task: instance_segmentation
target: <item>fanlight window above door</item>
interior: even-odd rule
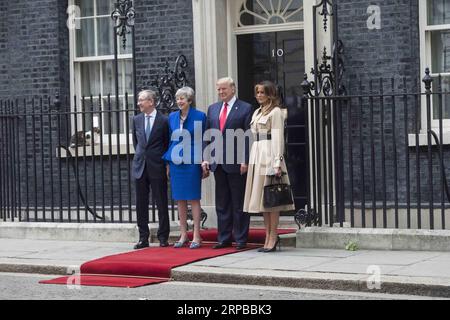
[[[294,22],[303,22],[303,0],[244,0],[240,9],[238,23],[238,27],[242,27],[260,25],[272,25],[289,23]]]

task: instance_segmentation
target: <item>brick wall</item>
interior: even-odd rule
[[[50,205],[52,201],[57,204],[62,196],[63,205],[67,206],[70,193],[70,205],[83,205],[77,194],[75,175],[69,161],[58,159],[54,156],[59,143],[67,146],[71,131],[64,115],[58,116],[36,116],[32,121],[31,112],[41,110],[40,98],[43,98],[42,110],[47,111],[52,102],[56,93],[60,94],[62,112],[68,110],[70,105],[70,74],[69,37],[66,21],[68,0],[45,0],[31,1],[19,0],[14,2],[0,1],[0,101],[11,98],[18,99],[21,113],[25,110],[23,102],[25,98],[28,116],[19,121],[8,123],[8,130],[18,132],[10,145],[6,145],[6,137],[1,138],[2,147],[8,147],[11,153],[1,155],[8,158],[8,170],[11,182],[21,176],[21,182],[15,185],[9,184],[9,189],[25,194],[28,189],[29,199],[22,197],[21,201],[31,206]],[[191,0],[163,1],[146,0],[135,2],[136,16],[136,46],[137,84],[138,88],[149,85],[163,69],[168,57],[171,70],[178,54],[186,55],[189,66],[187,73],[189,83],[193,86],[195,82],[194,73]],[[132,157],[120,156],[120,171],[118,156],[89,159],[78,158],[80,186],[91,205],[95,191],[97,206],[104,200],[107,207],[119,205],[119,183],[122,187],[122,203],[128,207],[130,192],[132,204],[135,200],[133,179],[129,182],[128,162]],[[12,158],[13,151],[22,160],[13,164]],[[101,181],[102,164],[105,180]],[[58,122],[61,130],[59,136],[57,132]],[[34,107],[30,100],[36,97]],[[83,209],[80,218],[84,217]],[[78,130],[82,129],[78,123]]]
[[[403,90],[403,77],[407,78],[407,91],[417,91],[418,81],[423,75],[419,60],[418,0],[387,0],[374,2],[366,0],[339,0],[339,37],[345,45],[345,82],[350,93],[360,92],[359,81],[363,84],[361,90],[368,94],[370,80],[374,80],[373,91],[379,91],[378,78],[395,78],[394,90]],[[60,92],[63,108],[67,108],[69,104],[63,102],[69,98],[69,52],[66,8],[68,1],[46,0],[31,1],[20,0],[13,2],[0,1],[0,98],[26,98],[46,96],[53,96],[56,92]],[[147,86],[163,70],[167,57],[172,70],[176,56],[185,54],[189,65],[187,76],[191,87],[195,84],[192,14],[192,0],[145,0],[136,2],[136,46],[137,88]],[[394,124],[392,114],[392,103],[386,101],[383,112],[379,103],[374,105],[374,140],[378,146],[380,142],[380,131],[384,131],[386,139],[386,172],[389,200],[393,201],[394,179],[394,157],[392,135],[394,125],[397,132],[398,185],[400,202],[405,201],[406,181],[405,167],[406,159],[406,149],[410,151],[411,171],[415,164],[414,149],[408,149],[403,142],[405,137],[404,112],[398,102],[395,109],[396,119]],[[363,104],[362,114],[356,111],[351,113],[351,127],[347,127],[348,121],[344,112],[344,136],[351,132],[354,145],[363,141],[365,172],[361,173],[359,153],[355,150],[353,155],[355,182],[354,190],[356,197],[360,197],[363,189],[369,202],[372,193],[370,135],[367,126],[370,120],[370,104],[367,99]],[[55,129],[57,120],[53,117],[51,121],[47,119],[37,122],[34,134],[29,131],[33,124],[29,120],[19,125],[23,133],[26,125],[28,132],[27,142],[30,148],[32,139],[36,138],[36,143],[33,147],[37,154],[38,168],[44,168],[44,177],[52,177],[50,165],[57,166],[57,158],[52,157],[58,140]],[[128,178],[125,156],[121,158],[121,171],[118,170],[117,157],[111,158],[113,181],[105,180],[105,203],[118,204],[117,185],[119,178],[126,186]],[[379,5],[381,9],[381,30],[368,30],[366,22],[368,18],[367,9],[368,5]],[[89,196],[93,193],[93,172],[99,172],[100,158],[96,157],[94,170],[87,163],[88,173],[85,180],[83,175],[82,188],[86,185]],[[375,163],[376,183],[376,199],[382,199],[380,151],[377,146]],[[48,179],[46,183],[38,182],[38,199],[50,198],[53,193],[58,198],[58,188],[50,189]],[[412,132],[414,125],[414,103],[409,101],[408,132]],[[48,139],[39,139],[41,129],[49,131],[51,127],[54,137],[51,147]],[[426,194],[426,161],[421,153],[423,194]],[[346,186],[349,182],[349,157],[344,151]],[[73,174],[65,172],[63,184],[74,184]],[[391,81],[384,81],[384,92],[391,90]],[[105,172],[109,173],[109,157],[104,157]],[[359,139],[358,125],[364,126],[363,139]],[[123,201],[128,201],[127,188],[122,189]],[[363,173],[367,183],[362,187],[360,177]],[[411,193],[415,190],[412,172],[411,177]],[[381,111],[384,115],[385,125],[381,128]],[[343,149],[348,150],[348,140],[344,140]],[[19,138],[19,145],[24,146],[25,138]],[[110,183],[114,185],[112,194],[108,192]],[[34,181],[30,180],[29,186],[32,193]],[[67,140],[68,135],[63,130],[62,137]],[[433,168],[438,176],[437,162]],[[23,182],[21,188],[25,188],[28,182]],[[134,203],[134,191],[132,186],[132,200]],[[28,164],[29,173],[34,168]],[[96,187],[101,182],[97,178]],[[52,176],[57,181],[57,174]],[[77,197],[74,193],[72,201]],[[42,149],[44,156],[40,157]]]
[[[168,59],[170,69],[173,70],[175,60],[178,55],[183,54],[186,56],[188,62],[187,77],[190,86],[195,87],[194,61],[192,0],[175,0],[171,1],[157,0],[144,0],[135,2],[137,12],[136,21],[136,54],[137,84],[138,88],[148,85],[152,81],[160,74],[165,65],[166,59]]]
[[[341,0],[339,4],[339,37],[344,43],[345,74],[344,79],[349,94],[373,94],[399,92],[417,93],[420,89],[420,82],[424,75],[424,70],[420,70],[420,59],[418,1],[395,1],[387,0],[374,2],[361,0],[357,1]],[[353,196],[356,203],[360,201],[364,190],[367,206],[372,206],[373,192],[378,206],[384,198],[382,186],[386,184],[386,199],[389,205],[393,205],[396,197],[401,206],[406,204],[407,196],[407,182],[408,177],[406,164],[409,160],[410,199],[413,205],[417,202],[416,159],[416,151],[414,147],[408,147],[405,142],[405,136],[415,132],[415,121],[420,121],[420,114],[416,115],[417,106],[416,101],[412,96],[407,98],[406,105],[408,116],[405,120],[405,104],[402,97],[393,98],[388,96],[382,100],[377,97],[352,100],[350,129],[348,119],[348,105],[343,108],[343,127],[345,140],[343,141],[346,194],[347,202],[350,198],[350,170],[348,134],[350,130],[353,147]],[[422,206],[430,197],[427,152],[427,148],[421,147],[419,150],[420,184]],[[381,30],[367,30],[367,9],[369,5],[378,5],[381,9]],[[439,166],[437,153],[433,150],[433,160],[434,202],[440,202]],[[382,176],[383,167],[382,156],[382,132],[384,136],[385,151],[384,160],[385,177]],[[363,143],[364,170],[361,170],[361,153],[358,146]],[[369,128],[373,120],[373,134]],[[449,148],[444,146],[444,153],[447,154]],[[362,175],[365,179],[364,187],[362,183]],[[397,195],[394,191],[397,182]],[[362,126],[362,138],[359,132]],[[372,147],[374,156],[372,163]],[[382,126],[382,113],[384,117]]]
[[[357,0],[339,0],[338,4],[339,16],[339,38],[343,41],[345,48],[346,72],[347,77],[357,75],[362,80],[394,77],[399,78],[417,79],[421,73],[419,61],[418,4],[418,0],[385,0],[379,1]],[[370,5],[378,5],[381,10],[381,29],[369,30],[367,26],[368,17],[367,10]]]
[[[8,84],[3,83],[1,89],[7,96],[15,97],[51,95],[61,88],[61,69],[59,64],[61,44],[59,13],[62,1],[51,0],[29,1],[20,0],[5,4],[3,27],[6,25],[5,43],[4,42],[8,55],[0,61],[1,66],[8,74]]]
[[[31,1],[20,0],[8,3],[1,1],[0,6],[0,14],[2,18],[0,22],[0,70],[5,71],[0,74],[0,89],[1,97],[5,97],[54,95],[57,90],[63,96],[68,94],[69,88],[69,55],[68,32],[66,25],[67,16],[66,11],[68,1],[45,0]],[[195,83],[193,52],[192,6],[190,0],[162,1],[146,0],[135,2],[136,16],[136,48],[137,82],[138,88],[149,84],[163,68],[168,57],[171,69],[176,58],[180,54],[186,55],[189,66],[187,72],[189,82],[193,87]]]
[[[7,36],[8,32],[7,15],[7,2],[3,0],[0,4],[0,97],[6,94],[8,81],[7,67],[7,63],[9,54],[7,48]]]

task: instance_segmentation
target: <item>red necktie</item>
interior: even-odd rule
[[[219,120],[220,130],[223,131],[225,126],[225,124],[227,117],[227,110],[228,104],[225,102],[221,113],[220,116]]]

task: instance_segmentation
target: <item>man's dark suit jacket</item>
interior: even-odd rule
[[[234,144],[233,157],[235,160],[234,164],[226,164],[226,129],[242,129],[244,132],[250,128],[250,123],[253,112],[253,107],[249,104],[241,100],[237,99],[234,104],[228,115],[223,133],[223,139],[224,143],[223,148],[223,162],[222,167],[225,172],[230,173],[240,173],[240,164],[237,157],[238,148],[237,147],[236,138]],[[208,107],[207,122],[206,129],[220,129],[219,118],[223,102],[218,102]],[[240,158],[244,157],[245,163],[248,164],[249,154],[249,143],[247,138],[244,150],[245,154]],[[207,159],[210,163],[210,168],[213,173],[216,169],[218,164],[211,159]]]
[[[145,114],[141,113],[133,117],[133,142],[135,150],[135,154],[133,159],[132,174],[135,179],[141,178],[146,164],[148,171],[152,173],[152,178],[159,179],[165,179],[166,177],[165,163],[162,157],[167,150],[170,138],[169,135],[168,118],[158,111],[154,121],[150,137],[148,142],[146,141],[145,132]]]

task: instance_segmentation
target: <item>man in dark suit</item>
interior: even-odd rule
[[[223,144],[221,152],[223,157],[217,157],[203,162],[202,167],[205,172],[210,170],[214,172],[216,186],[215,191],[216,209],[218,221],[218,242],[213,248],[218,249],[231,246],[234,237],[237,246],[235,247],[239,250],[246,248],[248,235],[250,216],[242,211],[245,191],[246,177],[248,166],[248,144],[245,148],[243,156],[238,149],[242,149],[234,143],[236,141],[230,141],[232,148],[226,148],[227,144],[227,137],[226,130],[235,130],[242,129],[244,132],[249,129],[253,110],[251,105],[236,98],[235,94],[236,88],[234,81],[230,78],[222,78],[217,81],[216,87],[221,101],[209,106],[207,114],[207,129],[219,129],[222,133]],[[233,155],[227,155],[227,150],[233,152]],[[222,158],[219,164],[216,160]]]
[[[133,159],[132,174],[136,181],[136,201],[137,221],[139,232],[139,242],[133,247],[136,249],[144,248],[149,246],[149,197],[150,187],[158,209],[159,226],[157,234],[161,247],[167,247],[170,230],[168,208],[167,183],[167,178],[165,164],[162,158],[168,147],[169,143],[169,130],[167,117],[162,114],[155,109],[156,93],[150,90],[144,90],[139,93],[138,98],[138,103],[141,113],[133,117],[133,142],[135,150],[135,154]]]

